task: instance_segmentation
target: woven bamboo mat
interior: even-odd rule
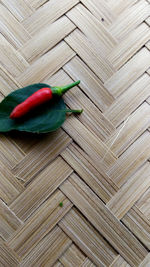
[[[77,116],[73,115],[69,116],[61,128],[53,133],[40,136],[23,133],[14,133],[0,134],[0,266],[9,267],[23,266],[88,267],[100,266],[119,267],[139,266],[144,267],[150,267],[150,109],[150,0],[145,0],[38,0],[0,0],[0,100],[12,91],[32,83],[43,82],[53,85],[64,85],[80,78],[81,84],[70,91],[64,96],[67,106],[71,108],[83,108],[84,112]],[[63,207],[58,205],[63,201]]]

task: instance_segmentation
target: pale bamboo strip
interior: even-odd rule
[[[27,3],[30,4],[33,8],[37,9],[38,8],[47,2],[49,0],[32,0],[32,3],[30,0],[26,0]]]
[[[17,177],[21,178],[27,183],[39,172],[47,165],[58,156],[60,152],[64,149],[71,143],[71,139],[69,137],[65,132],[60,129],[56,132],[49,134],[42,139],[39,143],[35,145],[31,151],[11,170],[14,175],[17,175]]]
[[[150,27],[150,15],[145,21]]]
[[[1,17],[0,31],[3,35],[10,43],[10,44],[14,46],[14,48],[20,48],[24,43],[30,39],[30,35],[26,30],[14,17],[1,3],[0,5],[0,19]]]
[[[12,173],[5,165],[4,166],[0,160],[0,172],[3,177],[5,177],[6,180],[7,178],[7,182],[9,182],[13,185],[16,190],[18,190],[18,192],[22,192],[24,188],[24,186],[20,183],[21,182],[17,180],[15,176],[14,177]]]
[[[114,99],[112,95],[108,92],[101,81],[88,67],[77,55],[76,57],[75,57],[63,67],[66,72],[75,80],[79,79],[81,80],[80,87],[84,92],[95,104],[102,112],[104,111],[113,103]]]
[[[136,204],[136,205],[140,210],[147,218],[149,221],[150,219],[150,188],[149,188],[138,201]]]
[[[26,221],[23,226],[19,228],[9,240],[7,243],[9,247],[13,249],[19,256],[23,258],[33,250],[36,246],[55,226],[64,215],[71,209],[72,205],[70,201],[66,199],[66,198],[58,189],[49,199],[45,201],[33,215],[33,216]],[[58,203],[63,202],[63,207],[60,207]]]
[[[112,193],[118,191],[119,188],[117,186],[110,178],[110,177],[107,176],[105,170],[104,172],[103,164],[101,164],[103,165],[99,164],[99,168],[96,168],[96,164],[94,164],[94,162],[83,149],[82,149],[76,144],[74,143],[72,144],[82,156],[80,157],[83,157],[88,163],[89,164],[91,164],[93,168],[93,165],[95,169],[99,171],[98,172],[105,178],[105,182],[106,181],[110,184],[109,188],[113,187],[112,188],[114,189],[111,189],[111,193],[112,195],[115,193]],[[86,165],[88,166],[90,165]]]
[[[87,257],[81,266],[82,267],[96,267],[96,265],[91,262]]]
[[[52,266],[55,267],[64,267],[64,265],[63,265],[58,261]]]
[[[14,267],[18,267],[21,260],[19,256],[4,243],[5,242],[0,241],[0,266],[4,266],[8,267],[10,266]]]
[[[73,267],[82,266],[82,264],[86,258],[86,256],[80,251],[76,245],[72,244],[62,256],[59,260],[63,265],[63,266],[68,267]]]
[[[33,9],[30,4],[31,1],[27,3],[27,1],[21,0],[15,0],[11,1],[7,0],[1,0],[1,1],[6,7],[13,15],[16,19],[20,22],[24,19],[32,14],[34,10]]]
[[[109,267],[130,267],[130,265],[119,255]]]
[[[114,250],[92,226],[87,221],[76,209],[72,209],[60,222],[59,225],[63,230],[80,248],[96,265],[97,266],[109,266],[116,256],[117,254]],[[62,188],[64,188],[63,185]]]
[[[107,28],[104,27],[102,22],[98,22],[100,21],[92,15],[83,5],[79,4],[77,6],[67,13],[67,15],[75,24],[88,38],[92,43],[92,47],[93,46],[100,52],[98,53],[104,56],[108,54],[117,44],[117,42],[112,36],[110,31],[107,31]]]
[[[150,68],[149,69],[148,67],[147,72],[150,76]]]
[[[107,120],[96,106],[89,99],[78,87],[74,87],[74,88],[65,94],[63,98],[64,98],[65,102],[69,108],[73,109],[77,109],[82,108],[84,111],[78,118],[85,126],[99,138],[103,141],[112,133],[115,129],[110,121]],[[73,82],[73,81],[66,73],[61,70],[61,71],[58,72],[48,80],[48,83],[56,85],[61,84],[68,84]]]
[[[112,76],[115,70],[114,69],[104,56],[100,53],[99,49],[96,49],[88,38],[82,33],[77,29],[64,40],[75,50],[75,51],[82,59],[97,75],[103,82],[105,81]]]
[[[150,107],[145,101],[138,109],[128,117],[128,121],[125,121],[124,127],[122,131],[121,132],[120,130],[122,126],[118,129],[116,131],[112,136],[107,139],[106,145],[109,147],[111,146],[111,151],[113,151],[118,157],[135,141],[139,136],[143,134],[143,133],[150,125]],[[119,130],[120,132],[120,134],[119,135]]]
[[[127,230],[127,228],[122,225],[118,220],[108,209],[103,203],[86,184],[81,181],[78,176],[74,174],[62,185],[61,184],[60,188],[63,192],[73,203],[87,218],[95,227],[109,242],[120,254],[131,266],[138,266],[147,254],[147,251],[141,243],[136,239],[132,233]],[[69,231],[69,228],[66,229]]]
[[[104,19],[103,21],[103,25],[107,26],[106,27],[112,24],[112,23],[115,19],[115,17],[113,13],[113,11],[112,13],[108,4],[105,0],[98,0],[100,1],[94,0],[81,0],[81,1],[91,12],[98,20],[103,19]]]
[[[3,68],[2,70],[0,66],[0,89],[1,95],[2,93],[4,97],[5,96],[12,92],[14,90],[18,88],[15,83],[11,80],[10,75],[8,76],[3,70]]]
[[[133,206],[129,211],[122,219],[123,222],[134,234],[149,250],[150,248],[150,222],[137,207]]]
[[[67,35],[73,30],[75,29],[75,26],[67,17],[63,16],[55,22],[51,24],[45,25],[47,26],[43,28],[36,34],[27,42],[21,47],[19,51],[23,54],[23,55],[29,62],[38,58],[53,47],[58,43]]]
[[[52,266],[71,244],[71,241],[65,234],[61,229],[56,226],[53,230],[48,233],[33,249],[29,252],[21,263],[21,266],[24,267],[26,266],[29,267],[29,266],[34,267],[34,266],[39,267],[43,266],[47,267]]]
[[[122,94],[118,97],[110,107],[106,110],[104,114],[116,127],[128,117],[143,101],[147,99],[147,98],[150,94],[150,78],[148,74],[146,73],[145,73],[136,81]]]
[[[150,178],[149,180],[150,174],[150,162],[149,164],[148,162],[144,164],[142,168],[141,168],[124,184],[121,188],[110,200],[107,204],[107,206],[118,219],[121,219],[135,203],[150,186]]]
[[[109,8],[114,15],[116,17],[117,17],[125,10],[133,5],[137,2],[139,1],[137,0],[125,0],[127,1],[121,0],[108,0],[108,2]]]
[[[47,75],[51,75],[53,74],[59,69],[75,55],[74,51],[64,42],[63,41],[60,43],[54,48],[42,56],[36,61],[27,68],[27,70],[17,77],[17,81],[21,82],[19,83],[21,84],[25,86],[25,85],[42,81]]]
[[[149,16],[150,8],[149,4],[145,0],[141,0],[136,3],[128,8],[123,10],[123,11],[111,25],[109,28],[109,30],[113,36],[117,38],[119,40],[123,39],[127,34],[133,30],[140,24]]]
[[[12,45],[4,38],[2,34],[0,34],[0,59],[5,69],[14,77],[15,77],[20,74],[24,71],[25,71],[28,66],[29,66],[27,62],[18,51],[16,51]]]
[[[112,180],[104,173],[99,173],[92,165],[87,159],[84,151],[80,149],[77,145],[74,144],[69,146],[61,153],[61,155],[67,162],[78,174],[90,187],[106,204],[117,191],[118,189],[115,184],[113,184]]]
[[[136,140],[120,157],[116,162],[109,170],[107,173],[110,178],[120,187],[124,184],[131,175],[149,158],[150,154],[150,134],[147,130],[143,135]]]
[[[63,15],[64,14],[75,5],[80,1],[78,0],[60,0],[62,1],[56,0],[50,0],[52,1],[48,1],[41,7],[30,16],[23,21],[23,25],[31,35],[33,35],[41,30],[46,25],[53,22]]]
[[[141,263],[139,267],[149,267],[150,259],[150,252],[145,258],[142,263]]]
[[[78,120],[77,119],[77,118],[70,116],[65,122],[62,127],[79,145],[92,159],[98,168],[102,169],[102,166],[104,170],[114,163],[116,160],[116,158],[114,154],[110,151],[109,150],[106,156],[105,154],[107,150],[108,150],[107,146],[93,134]],[[101,162],[103,158],[102,164],[100,164],[100,160]],[[104,155],[105,155],[105,158],[103,159]]]
[[[150,41],[146,43],[145,45],[150,51]],[[149,39],[150,39],[150,38],[149,37]]]
[[[8,204],[12,201],[22,192],[24,188],[21,184],[10,172],[6,167],[1,165],[1,162],[0,165],[0,174],[1,172],[0,179],[0,197],[4,202]]]
[[[116,69],[118,69],[125,63],[150,39],[150,28],[144,23],[141,24],[141,25],[129,33],[129,35],[127,35],[127,37],[120,42],[118,44],[115,48],[111,50],[107,57],[107,58],[113,65]]]
[[[18,227],[22,225],[23,223],[9,208],[1,199],[0,202],[0,235],[5,241],[12,236],[12,235],[18,228]]]
[[[0,152],[1,150],[0,157],[0,162],[5,166],[10,169],[12,168],[20,161],[24,158],[24,154],[20,151],[21,150],[14,145],[5,135],[0,134]]]
[[[15,199],[15,198],[19,193],[13,186],[10,182],[5,179],[5,177],[1,176],[0,179],[0,198],[4,200],[2,201],[5,201],[5,203],[9,203],[11,200]]]
[[[0,66],[0,76],[2,79],[3,80],[6,82],[3,82],[7,84],[4,86],[9,86],[10,90],[11,91],[6,92],[8,91],[5,91],[5,88],[1,88],[1,93],[2,91],[3,95],[6,95],[12,91],[16,89],[21,87],[21,86],[8,71],[1,65]]]
[[[150,60],[150,53],[147,48],[143,48],[132,58],[121,68],[115,73],[114,73],[112,77],[106,81],[104,85],[108,90],[114,97],[118,97],[122,93],[134,82],[148,69]]]
[[[58,157],[58,158],[45,168],[41,173],[37,175],[35,180],[26,188],[24,192],[20,195],[11,203],[10,207],[20,219],[25,220],[47,199],[57,188],[72,172],[72,170],[69,166],[62,158]]]

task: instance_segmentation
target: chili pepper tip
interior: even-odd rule
[[[58,87],[56,86],[51,88],[53,94],[60,96],[61,96],[67,92],[67,91],[75,86],[77,86],[80,82],[80,80],[77,81],[72,83],[64,86]]]
[[[83,111],[83,109],[82,109],[79,111],[80,115]]]
[[[80,83],[80,80],[77,81],[72,83],[65,86],[61,87],[61,90],[62,94],[63,94],[69,90],[70,89],[76,86]]]

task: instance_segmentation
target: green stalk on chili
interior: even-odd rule
[[[49,87],[42,88],[38,90],[30,96],[24,101],[16,106],[11,113],[10,116],[11,119],[16,119],[20,118],[25,115],[33,109],[46,102],[52,99],[54,95],[61,96],[70,89],[80,83],[79,79],[78,81],[62,87],[53,87],[49,88]],[[80,113],[84,110],[70,110],[70,112],[79,113]],[[69,112],[69,110],[67,111],[66,109],[66,112]]]

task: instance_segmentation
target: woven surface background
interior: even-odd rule
[[[45,82],[54,86],[64,85],[80,78],[81,84],[65,94],[64,99],[69,108],[83,108],[84,112],[80,116],[74,115],[68,116],[61,129],[53,133],[42,135],[15,133],[0,134],[0,266],[9,267],[23,266],[88,267],[100,266],[123,267],[135,266],[150,267],[150,109],[150,1],[146,0],[39,0],[0,0],[0,100],[9,93],[26,85],[39,82]],[[63,201],[63,207],[58,206]]]

